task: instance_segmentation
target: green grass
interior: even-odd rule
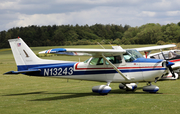
[[[142,87],[146,85],[145,83],[139,83],[138,88],[135,92],[120,90],[118,87],[119,83],[111,83],[112,91],[108,95],[102,96],[93,92],[92,94],[91,87],[107,83],[104,82],[86,81],[51,78],[34,77],[22,75],[2,75],[6,72],[12,70],[16,70],[16,65],[12,53],[10,49],[4,49],[0,51],[0,114],[18,114],[41,113],[70,114],[80,114],[78,113],[87,114],[100,114],[98,113],[107,114],[112,114],[127,113],[140,114],[138,113],[146,114],[150,114],[154,113],[157,114],[161,113],[165,114],[174,113],[180,113],[180,80],[172,81],[173,80],[165,81],[159,81],[155,84],[154,82],[153,84],[159,86],[160,90],[156,94],[152,94],[142,91]],[[54,56],[50,57],[42,57],[48,59],[59,59],[68,60],[79,61],[79,57],[65,56]],[[55,47],[32,47],[33,51],[36,53],[43,50],[49,49]],[[98,46],[78,46],[84,48],[98,48]],[[80,57],[82,62],[85,60],[90,57]],[[139,47],[143,47],[140,45],[134,45],[130,48]]]

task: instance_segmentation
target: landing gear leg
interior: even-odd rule
[[[149,83],[148,81],[147,86],[151,86],[152,85],[150,81]]]
[[[111,82],[107,82],[106,86],[109,86]]]

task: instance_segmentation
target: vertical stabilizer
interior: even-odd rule
[[[28,69],[27,68],[26,64],[27,65],[31,64],[36,63],[41,59],[37,57],[34,53],[21,38],[16,38],[18,39],[12,39],[8,40],[11,47],[12,52],[14,56],[17,66],[22,66],[22,65],[24,66],[23,70]],[[22,69],[17,68],[19,69],[17,70],[22,70]]]
[[[71,63],[75,63],[71,61],[67,61],[53,60],[49,60],[41,59],[38,57],[36,55],[27,45],[21,38],[15,38],[17,39],[12,39],[8,40],[11,47],[12,52],[14,56],[18,69],[18,71],[27,70],[31,68],[32,70],[32,68],[44,65],[46,66],[48,64],[60,64]]]

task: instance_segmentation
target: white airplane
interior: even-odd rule
[[[151,85],[151,82],[155,82],[160,79],[162,75],[168,72],[168,68],[170,68],[175,63],[167,62],[166,60],[148,59],[144,58],[138,51],[142,48],[130,49],[99,49],[76,49],[60,48],[52,49],[48,51],[43,51],[46,53],[71,52],[88,53],[92,55],[92,57],[84,62],[63,61],[55,60],[47,60],[38,58],[33,52],[20,37],[15,39],[8,40],[10,44],[17,66],[18,71],[10,71],[3,74],[21,74],[34,76],[47,77],[51,77],[71,79],[86,80],[105,82],[108,84],[104,85],[94,86],[91,91],[101,94],[108,94],[111,90],[110,83],[122,83],[118,86],[122,89],[129,89],[133,90],[138,86],[133,83],[142,82],[147,82],[148,85],[143,87],[143,91],[150,92],[156,92],[159,90],[159,86]],[[170,47],[174,47],[176,45],[165,45],[162,47],[166,48]],[[153,49],[157,47],[150,47],[149,48]]]
[[[180,67],[180,50],[169,50],[167,51],[159,52],[157,53],[149,54],[148,53],[147,58],[160,59],[162,59],[175,63],[172,67],[172,69],[175,73],[174,72],[175,76],[174,78],[170,72],[169,74],[162,77],[162,80],[169,79],[173,79],[173,80],[178,78],[179,77]]]

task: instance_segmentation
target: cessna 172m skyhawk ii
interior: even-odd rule
[[[149,84],[142,89],[148,92],[157,92],[160,88],[154,85],[151,85],[151,82],[155,82],[160,79],[162,75],[167,73],[169,68],[174,64],[165,60],[155,59],[147,59],[142,56],[138,51],[144,51],[148,48],[124,49],[78,49],[58,48],[45,51],[43,52],[46,53],[69,52],[89,53],[93,56],[84,62],[61,61],[57,60],[47,60],[38,58],[33,52],[20,37],[16,39],[12,39],[8,40],[10,44],[17,66],[18,71],[10,71],[4,74],[23,74],[32,76],[49,77],[72,79],[86,80],[106,82],[108,84],[104,85],[94,86],[91,91],[101,94],[108,94],[111,90],[110,83],[121,83],[119,87],[125,89],[129,89],[133,90],[137,87],[136,82],[146,82]],[[160,47],[158,46],[149,47],[148,49],[167,48],[176,46],[174,45],[164,45]]]

